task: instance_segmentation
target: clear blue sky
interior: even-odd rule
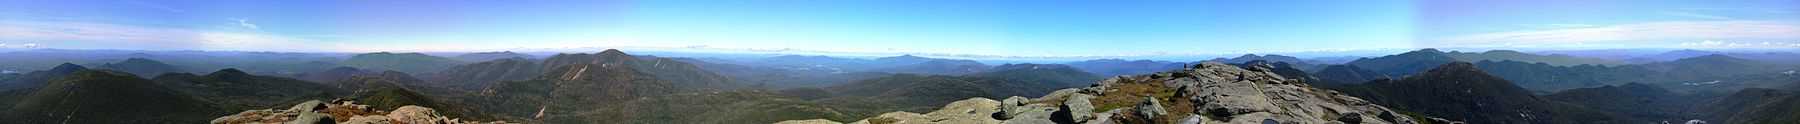
[[[186,50],[319,51],[348,52],[387,51],[469,51],[525,48],[628,47],[734,49],[784,49],[851,52],[918,52],[1029,56],[1052,55],[1119,55],[1225,53],[1249,51],[1295,51],[1438,47],[1521,48],[1732,48],[1742,47],[1800,49],[1800,1],[1634,1],[1598,2],[1518,1],[1495,2],[1357,1],[1150,1],[1082,0],[1078,1],[918,0],[894,1],[806,0],[712,1],[684,0],[624,1],[515,1],[511,0],[429,1],[371,1],[367,0],[277,1],[33,0],[0,0],[0,43],[12,48],[33,43],[42,48]]]

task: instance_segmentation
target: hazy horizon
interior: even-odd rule
[[[1411,1],[1353,2],[1182,2],[1154,1],[1104,2],[1079,1],[1028,3],[1009,1],[953,2],[829,1],[706,2],[692,1],[592,1],[581,3],[551,3],[483,1],[445,2],[340,1],[296,2],[184,1],[26,0],[5,2],[0,15],[0,48],[251,51],[303,52],[458,52],[558,50],[604,48],[731,52],[898,54],[929,54],[979,56],[1046,57],[1266,54],[1362,51],[1400,51],[1429,48],[1477,51],[1498,49],[1517,50],[1670,49],[1738,50],[1749,49],[1782,50],[1800,48],[1800,1],[1679,2],[1493,1],[1467,2]]]
[[[1491,124],[1609,124],[1622,123],[1747,124],[1800,122],[1800,77],[1800,0],[1690,1],[1634,0],[1291,0],[1252,1],[1218,0],[417,0],[0,0],[0,122],[86,124],[140,123],[455,124],[614,124],[938,124]]]

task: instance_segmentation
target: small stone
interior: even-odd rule
[[[842,123],[824,119],[810,119],[808,120],[790,120],[777,122],[774,124],[842,124]]]
[[[1206,122],[1208,120],[1203,117],[1203,116],[1192,114],[1190,114],[1187,116],[1179,122],[1176,124],[1201,124]]]

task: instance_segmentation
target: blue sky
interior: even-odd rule
[[[1800,47],[1800,1],[1575,1],[1309,1],[1287,0],[1263,1],[1091,1],[1080,0],[1022,1],[977,0],[837,1],[800,0],[726,1],[672,0],[642,1],[514,1],[484,0],[456,1],[230,1],[70,0],[0,0],[0,45],[15,48],[31,44],[38,48],[338,52],[403,51],[475,51],[588,47],[617,48],[724,49],[781,50],[878,53],[903,52],[1024,56],[1062,56],[1265,53],[1380,49],[1447,48],[1540,49],[1671,48],[1735,49],[1741,48],[1794,49]]]

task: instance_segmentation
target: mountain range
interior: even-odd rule
[[[431,108],[444,118],[532,123],[765,123],[788,122],[919,122],[923,120],[977,123],[1173,123],[1196,122],[1225,123],[1328,123],[1650,123],[1698,121],[1724,123],[1766,123],[1791,121],[1791,98],[1800,85],[1799,65],[1731,54],[1713,54],[1645,63],[1579,57],[1575,55],[1544,55],[1502,50],[1475,53],[1426,49],[1335,64],[1281,55],[1250,55],[1193,62],[1103,59],[1053,64],[1009,63],[990,65],[981,61],[905,55],[862,59],[825,56],[775,55],[741,58],[690,58],[635,55],[612,49],[591,53],[564,53],[539,58],[512,52],[471,53],[448,58],[416,53],[341,54],[347,60],[299,59],[294,62],[241,62],[255,59],[225,59],[227,64],[207,65],[179,59],[182,54],[155,52],[106,56],[117,58],[71,61],[48,69],[0,75],[0,119],[37,123],[199,123],[248,120],[263,115],[279,118],[322,117],[303,113],[329,113],[334,122],[364,121],[381,110],[411,110],[408,106]],[[308,106],[309,101],[331,101],[327,108],[354,108],[360,111],[281,109]],[[253,58],[306,58],[320,55],[244,53]],[[188,72],[204,69],[217,71],[201,74]]]
[[[419,53],[400,53],[379,52],[373,53],[357,54],[345,60],[340,64],[347,66],[365,69],[384,70],[389,70],[413,73],[422,73],[439,71],[439,70],[461,64],[463,62],[453,59],[427,55]]]
[[[1475,67],[1472,63],[1460,62],[1453,62],[1422,72],[1417,75],[1398,79],[1377,80],[1340,89],[1351,95],[1369,99],[1377,104],[1392,106],[1396,109],[1455,120],[1463,120],[1472,123],[1623,123],[1632,121],[1613,115],[1535,96],[1529,91],[1501,78],[1492,76]]]

